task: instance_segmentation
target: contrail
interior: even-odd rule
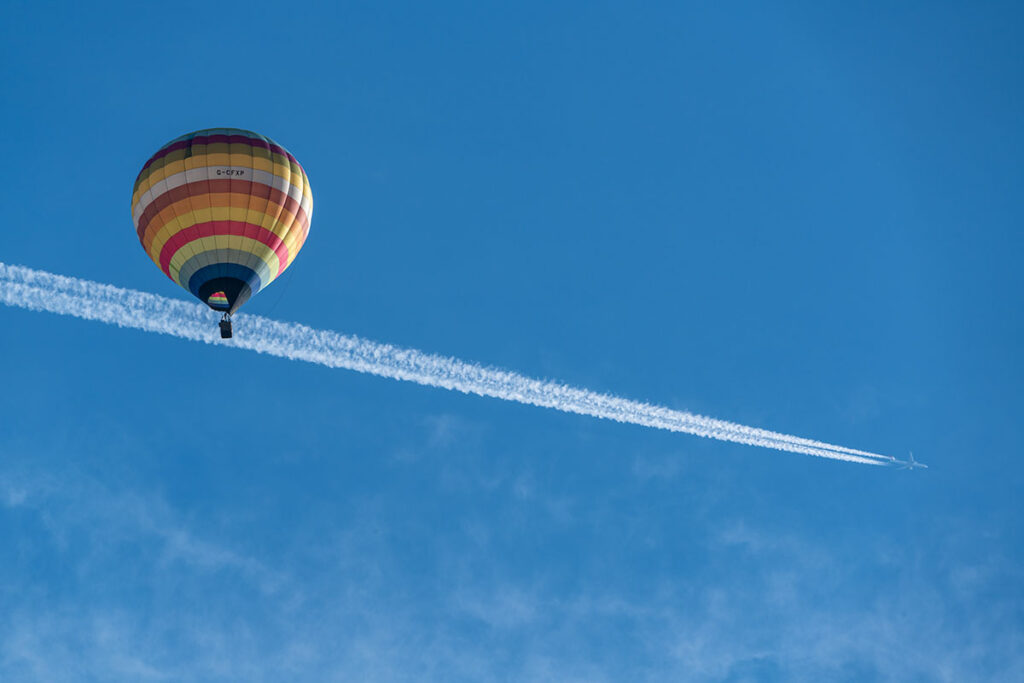
[[[0,302],[10,306],[55,313],[207,343],[236,347],[275,356],[360,372],[563,411],[732,442],[864,464],[884,465],[893,463],[892,457],[770,431],[573,387],[411,349],[405,349],[331,331],[244,314],[233,317],[236,334],[232,340],[220,339],[207,307],[101,283],[0,263]]]

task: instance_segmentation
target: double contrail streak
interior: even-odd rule
[[[60,314],[207,343],[246,349],[279,357],[347,369],[415,383],[617,421],[732,442],[864,464],[885,465],[894,462],[889,456],[825,443],[581,389],[411,349],[404,349],[326,330],[244,314],[234,316],[235,338],[222,341],[207,307],[142,292],[0,263],[0,304]]]

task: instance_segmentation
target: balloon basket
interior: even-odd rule
[[[231,321],[229,317],[225,316],[219,323],[220,330],[220,334],[222,339],[227,339],[232,338],[232,325]]]

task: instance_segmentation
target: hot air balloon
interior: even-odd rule
[[[132,215],[139,239],[150,258],[172,280],[223,316],[220,325],[223,338],[231,337],[231,314],[285,271],[302,247],[309,231],[312,208],[312,196],[306,174],[293,155],[271,139],[253,132],[232,128],[198,130],[166,143],[147,161],[136,179],[132,199]]]

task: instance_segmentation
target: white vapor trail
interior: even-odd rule
[[[235,338],[221,341],[208,307],[86,280],[0,263],[0,304],[55,313],[212,344],[231,346],[294,360],[347,369],[442,388],[590,416],[744,444],[864,464],[883,465],[894,462],[889,456],[843,447],[581,389],[411,349],[404,349],[326,330],[244,314],[234,316]]]

